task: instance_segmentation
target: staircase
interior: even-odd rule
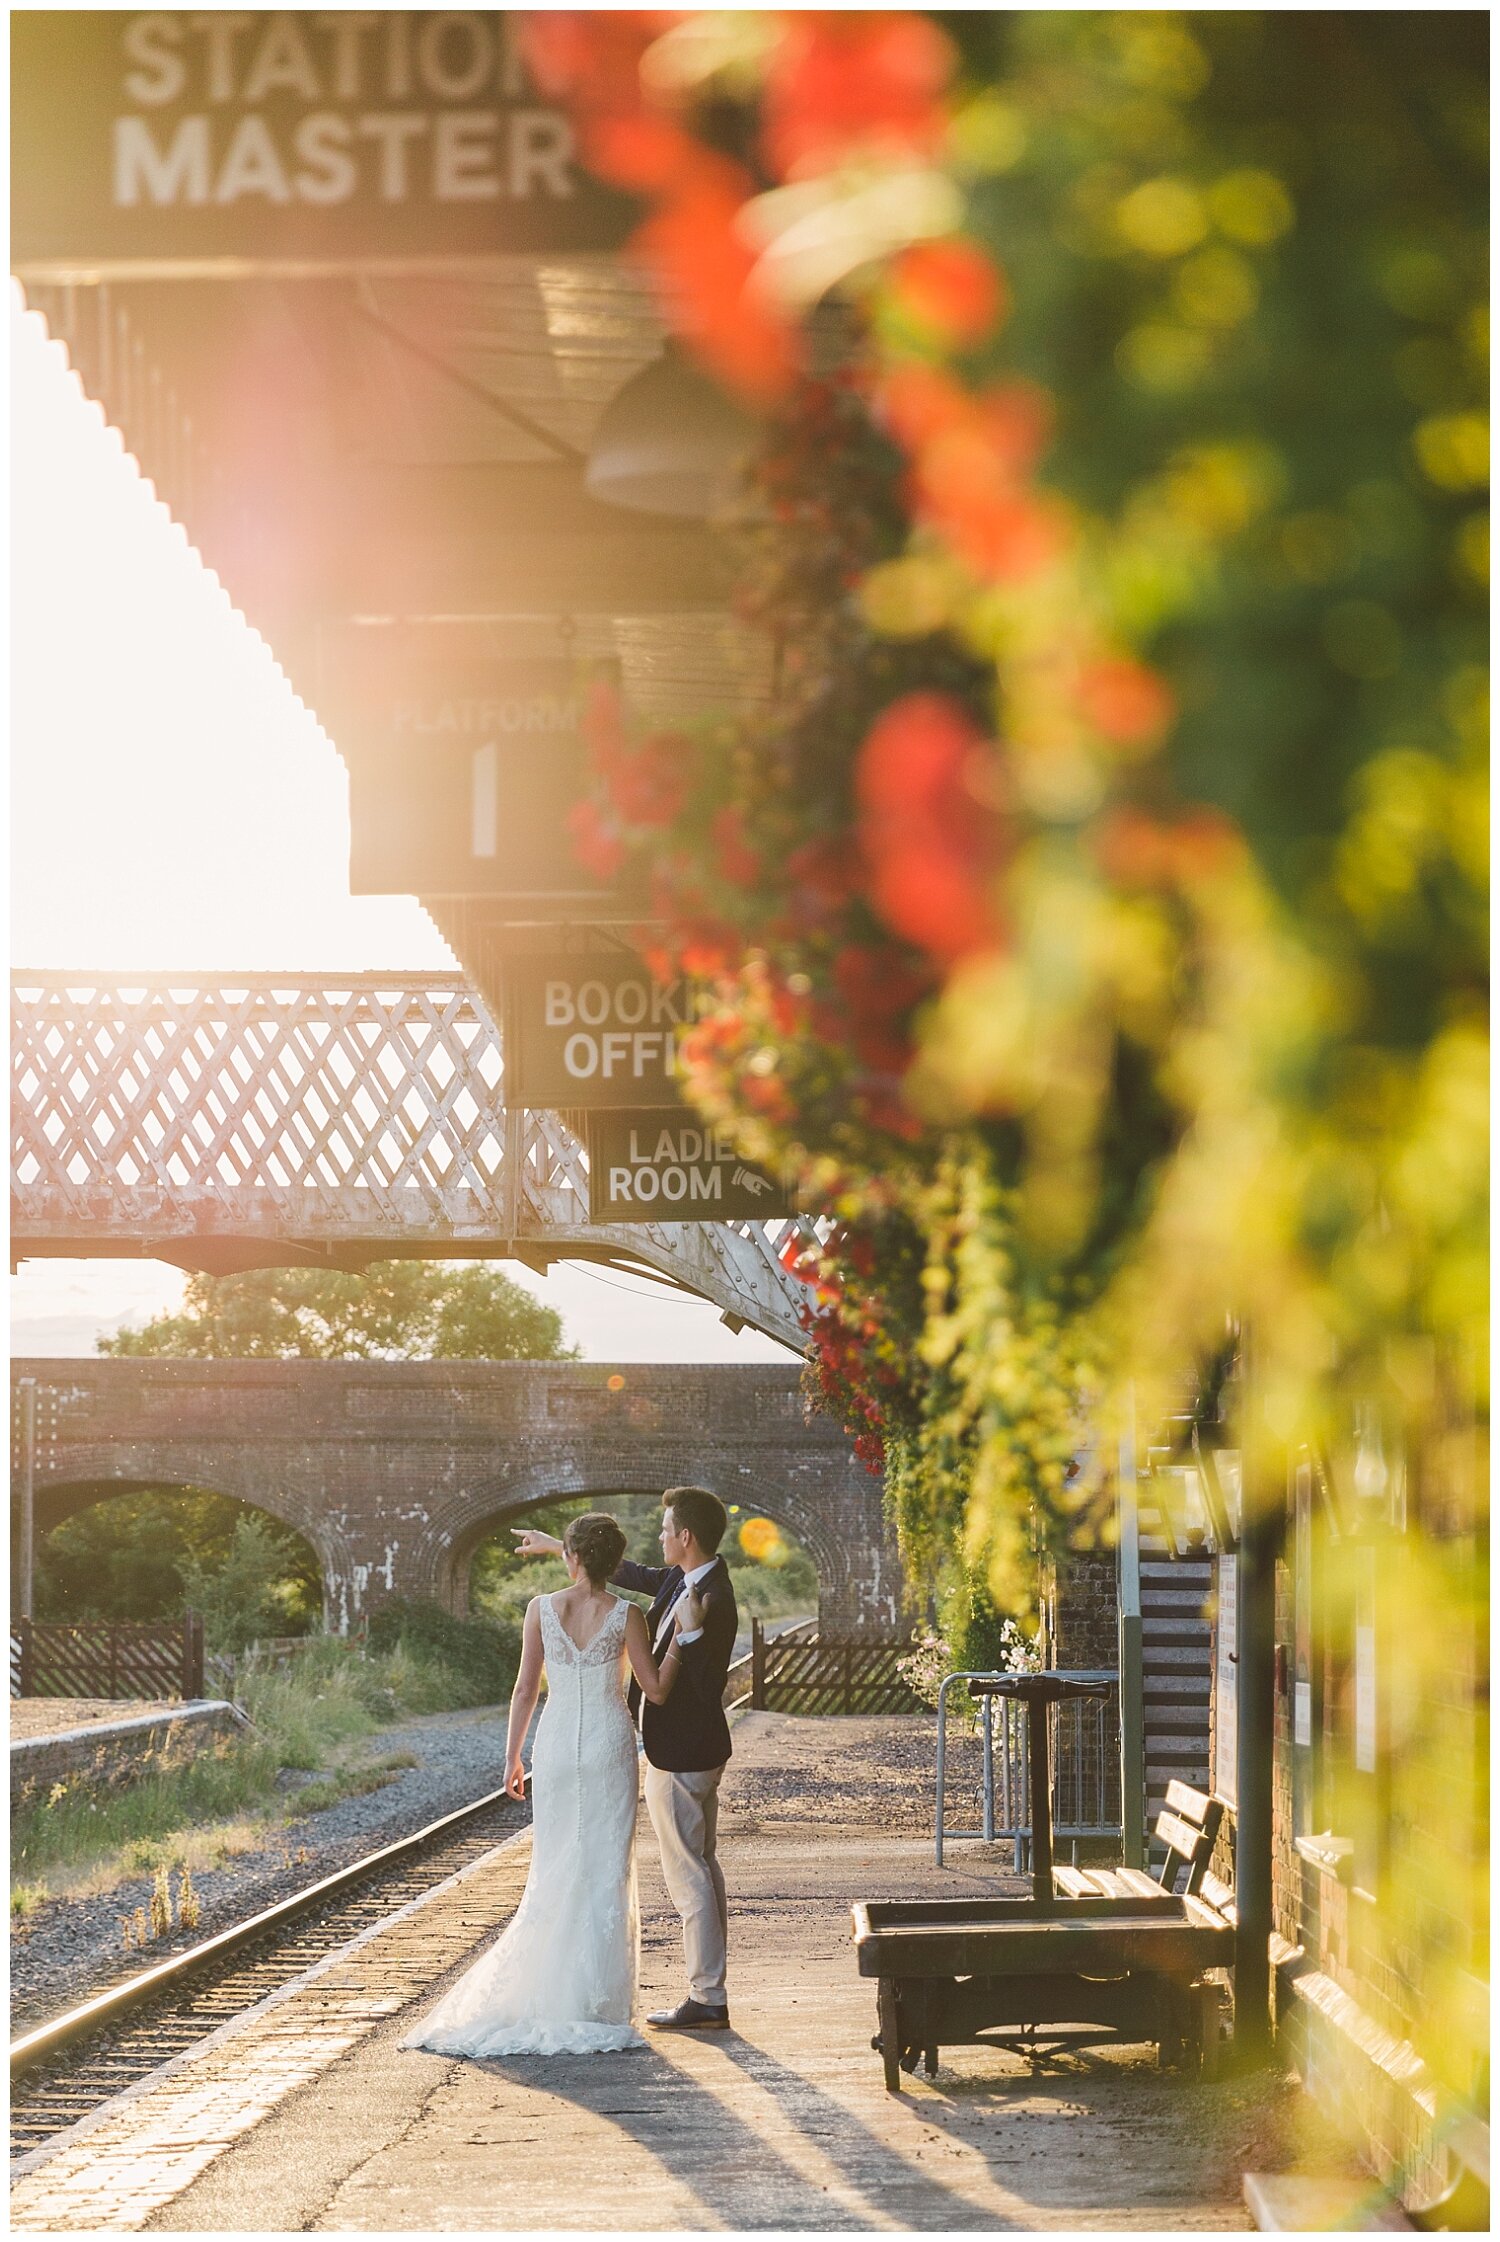
[[[1212,1636],[1203,1610],[1215,1584],[1212,1559],[1172,1559],[1149,1479],[1139,1481],[1139,1528],[1146,1820],[1148,1833],[1164,1805],[1166,1786],[1174,1777],[1202,1790],[1211,1790],[1209,1718]],[[1152,1867],[1165,1856],[1152,1840]]]

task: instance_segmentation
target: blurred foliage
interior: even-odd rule
[[[516,1622],[486,1618],[460,1619],[432,1600],[390,1597],[372,1612],[367,1629],[368,1649],[377,1656],[388,1656],[402,1650],[413,1660],[444,1670],[460,1693],[447,1698],[449,1703],[497,1704],[509,1697],[520,1659],[520,1627]]]
[[[636,247],[674,327],[765,419],[747,490],[745,615],[768,636],[773,688],[763,713],[644,737],[601,703],[580,848],[651,879],[661,962],[705,977],[711,1001],[686,1043],[691,1098],[753,1160],[787,1163],[838,1229],[807,1262],[815,1382],[889,1485],[915,1578],[1019,1610],[1034,1592],[1036,1556],[1105,1531],[1105,1467],[1127,1394],[1148,1429],[1221,1368],[1238,1329],[1253,1331],[1255,1419],[1240,1426],[1250,1499],[1279,1505],[1298,1448],[1347,1454],[1357,1404],[1403,1469],[1404,1509],[1385,1556],[1392,1782],[1371,1963],[1433,2003],[1417,2030],[1437,2069],[1462,2074],[1456,1973],[1486,1969],[1482,1767],[1487,1207],[1487,96],[1485,24],[1459,12],[980,11],[537,16],[531,45],[545,83],[570,97],[593,166],[646,204]],[[1328,1567],[1328,1610],[1351,1601],[1363,1524]],[[1328,1812],[1355,1810],[1330,1776]]]
[[[376,1262],[360,1272],[299,1268],[267,1269],[221,1276],[190,1276],[182,1310],[98,1339],[100,1354],[214,1359],[235,1358],[530,1360],[574,1359],[577,1351],[564,1346],[561,1317],[500,1271],[481,1262]]]
[[[250,1634],[286,1635],[305,1632],[321,1623],[321,1573],[314,1549],[295,1531],[224,1496],[194,1489],[166,1489],[114,1494],[69,1517],[39,1541],[36,1554],[35,1615],[43,1622],[69,1623],[87,1620],[146,1621],[176,1617],[195,1598],[184,1584],[218,1579],[234,1563],[238,1528],[251,1523],[258,1530],[257,1548],[267,1552],[263,1591],[256,1591],[264,1622]]]
[[[267,1519],[253,1513],[237,1518],[227,1550],[210,1560],[188,1552],[179,1565],[184,1603],[203,1618],[205,1646],[213,1653],[232,1653],[245,1649],[251,1642],[278,1632],[287,1612],[285,1538]]]
[[[921,1303],[883,1261],[814,1333],[851,1430],[890,1443],[904,1519],[944,1532],[1013,1596],[1032,1523],[1053,1547],[1093,1530],[1091,1486],[1067,1481],[1070,1429],[1134,1380],[1148,1422],[1223,1344],[1226,1316],[1252,1318],[1272,1436],[1332,1438],[1355,1390],[1378,1396],[1396,1437],[1413,1437],[1431,1406],[1483,1401],[1485,1106],[1484,662],[1485,143],[1482,27],[1467,17],[1030,11],[942,16],[581,17],[533,26],[540,67],[571,92],[593,162],[649,203],[639,247],[701,353],[769,414],[752,481],[745,611],[772,639],[777,687],[767,715],[682,737],[634,734],[618,708],[596,707],[586,845],[645,861],[671,961],[711,977],[716,1000],[687,1043],[693,1099],[753,1157],[793,1160],[807,1194],[861,1235],[899,1215],[929,1241]],[[810,311],[835,293],[850,344],[832,381],[808,378]]]

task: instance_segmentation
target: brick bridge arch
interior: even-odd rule
[[[12,1373],[39,1381],[36,1503],[39,1532],[112,1491],[167,1484],[208,1488],[268,1512],[303,1534],[320,1559],[328,1625],[345,1630],[388,1594],[430,1596],[462,1609],[473,1551],[499,1524],[550,1501],[698,1483],[784,1524],[806,1545],[818,1571],[822,1627],[830,1634],[886,1638],[900,1627],[904,1597],[899,1563],[884,1519],[881,1490],[830,1420],[804,1417],[798,1367],[754,1366],[220,1361],[101,1359],[16,1361]]]

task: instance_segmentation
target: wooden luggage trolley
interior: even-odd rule
[[[1221,1802],[1173,1781],[1155,1831],[1168,1852],[1160,1880],[1134,1869],[1052,1868],[1048,1707],[1074,1695],[1100,1695],[1108,1685],[1051,1673],[995,1677],[970,1686],[1027,1703],[1033,1837],[1031,1899],[951,1899],[856,1903],[852,1911],[859,1973],[878,1980],[878,2037],[888,2091],[900,2091],[901,2075],[922,2060],[930,2077],[943,2044],[1086,2046],[1104,2037],[1155,2041],[1161,2062],[1211,2071],[1217,2049],[1219,1994],[1204,1973],[1234,1961],[1233,1901],[1227,1887],[1210,1878],[1213,1904],[1202,1892],[1223,1811]]]

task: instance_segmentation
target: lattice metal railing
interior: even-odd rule
[[[352,1265],[382,1255],[505,1255],[536,1261],[575,1256],[644,1266],[800,1349],[803,1290],[783,1262],[805,1221],[593,1226],[589,1221],[587,1150],[555,1112],[507,1113],[499,1032],[477,994],[450,976],[251,977],[209,985],[190,977],[97,978],[78,973],[17,974],[12,985],[12,1251],[16,1255],[154,1254],[190,1268],[226,1269],[300,1260]]]

